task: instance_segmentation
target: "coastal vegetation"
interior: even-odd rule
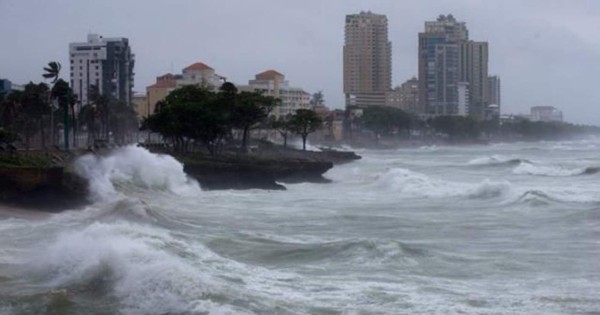
[[[298,109],[294,115],[292,115],[287,125],[288,125],[289,130],[301,136],[303,145],[303,150],[306,151],[306,144],[307,138],[309,134],[314,132],[322,125],[322,120],[315,111],[306,109]]]
[[[303,147],[306,148],[306,140],[309,134],[315,132],[323,120],[313,110],[299,109],[293,115],[276,119],[273,114],[269,120],[271,111],[279,104],[280,100],[255,91],[251,92],[246,91],[238,92],[237,88],[231,83],[224,83],[217,93],[198,86],[184,86],[173,91],[162,101],[158,103],[155,112],[145,119],[143,123],[143,128],[160,134],[173,148],[175,152],[185,153],[199,148],[195,144],[201,144],[212,156],[222,152],[225,145],[235,143],[235,134],[239,136],[240,143],[239,148],[241,152],[247,152],[250,134],[253,129],[266,126],[278,130],[283,137],[286,147],[288,133],[295,133],[303,138]]]
[[[131,106],[108,95],[102,95],[95,86],[91,86],[95,93],[90,93],[90,102],[81,106],[79,112],[76,107],[78,100],[77,96],[66,81],[60,78],[61,65],[56,62],[50,62],[44,69],[42,76],[51,84],[31,82],[25,85],[22,91],[16,90],[7,95],[0,95],[0,146],[18,147],[26,150],[35,149],[57,148],[61,147],[67,150],[82,145],[92,145],[96,138],[123,144],[127,142],[125,138],[128,133],[138,130],[138,123],[135,111]],[[87,143],[78,143],[78,131],[87,131],[88,136]],[[62,141],[58,138],[62,131],[63,137]]]
[[[422,118],[397,108],[378,106],[373,106],[362,109],[362,114],[352,118],[349,125],[360,132],[369,132],[373,134],[374,142],[378,143],[380,139],[422,139],[443,140],[456,143],[473,142],[484,140],[497,140],[501,141],[522,140],[528,141],[545,140],[556,140],[567,139],[588,134],[600,134],[600,127],[557,122],[532,121],[522,118],[505,119],[477,120],[468,116],[440,116],[429,118]]]

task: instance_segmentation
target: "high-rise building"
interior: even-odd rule
[[[499,106],[501,106],[501,82],[499,76],[489,76],[488,79],[488,103],[491,104],[495,104]]]
[[[345,22],[345,43],[343,49],[343,68],[344,90],[346,102],[346,106],[355,106],[362,107],[374,105],[384,106],[386,102],[386,93],[391,89],[391,44],[388,40],[388,21],[385,15],[362,11],[358,14],[347,15]]]
[[[11,93],[12,89],[12,82],[7,79],[0,79],[0,100],[2,100],[2,98],[7,96]]]
[[[132,91],[134,80],[134,55],[132,52],[127,38],[105,38],[96,34],[88,34],[86,42],[70,43],[70,79],[71,87],[78,96],[79,106],[84,106],[89,103],[88,92],[92,86],[96,86],[101,94],[106,96],[115,98],[130,105],[132,100]]]
[[[449,115],[469,115],[482,119],[483,108],[487,105],[488,84],[487,80],[488,72],[488,49],[487,42],[477,42],[469,40],[466,24],[458,21],[451,15],[440,15],[436,21],[425,21],[425,32],[419,33],[418,63],[419,69],[419,112],[428,116]],[[463,99],[466,95],[469,99]]]
[[[462,81],[464,82],[458,82],[457,85],[458,108],[458,115],[462,116],[466,116],[469,115],[470,106],[469,105],[469,98],[470,100],[469,94],[470,90],[469,89],[469,84],[470,83]]]
[[[386,98],[386,106],[395,107],[403,110],[407,112],[417,113],[419,92],[418,91],[418,81],[416,77],[414,77],[404,82],[402,85],[401,85],[388,92]]]
[[[459,74],[459,81],[469,83],[469,115],[478,119],[483,119],[485,109],[488,104],[488,42],[465,41],[461,41],[459,45],[459,55],[460,53],[459,65],[460,69]]]

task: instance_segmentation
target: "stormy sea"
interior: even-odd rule
[[[108,157],[84,156],[76,162],[77,171],[91,180],[91,205],[54,214],[6,207],[0,209],[0,314],[600,314],[600,138],[575,141],[498,144],[483,146],[437,146],[374,151],[357,150],[364,159],[335,167],[324,175],[333,182],[286,184],[287,191],[244,190],[206,191],[182,172],[182,165],[170,157],[152,154],[135,146],[121,148]]]

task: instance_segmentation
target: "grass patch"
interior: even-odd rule
[[[0,166],[5,167],[40,167],[38,168],[50,167],[52,164],[52,159],[50,156],[19,153],[14,153],[12,154],[0,154]]]

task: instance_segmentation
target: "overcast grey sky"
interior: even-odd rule
[[[0,76],[16,83],[41,80],[42,66],[53,60],[68,64],[68,42],[85,41],[88,32],[98,33],[107,37],[128,37],[136,58],[135,90],[142,92],[161,74],[172,71],[180,72],[183,67],[198,61],[206,63],[235,83],[244,84],[257,73],[271,68],[283,73],[292,85],[302,87],[309,92],[324,91],[326,102],[331,107],[343,108],[342,75],[342,52],[345,15],[365,10],[388,15],[389,34],[393,52],[393,84],[397,85],[417,74],[417,33],[423,29],[424,21],[433,20],[440,14],[452,13],[458,20],[466,22],[472,39],[488,41],[490,49],[490,74],[498,74],[502,80],[503,113],[526,113],[531,105],[551,105],[563,110],[567,121],[600,125],[600,1],[588,0],[447,0],[425,1],[375,0],[369,1],[347,0],[222,0],[218,1],[190,0],[0,0]],[[63,77],[68,80],[68,71],[63,71]]]

